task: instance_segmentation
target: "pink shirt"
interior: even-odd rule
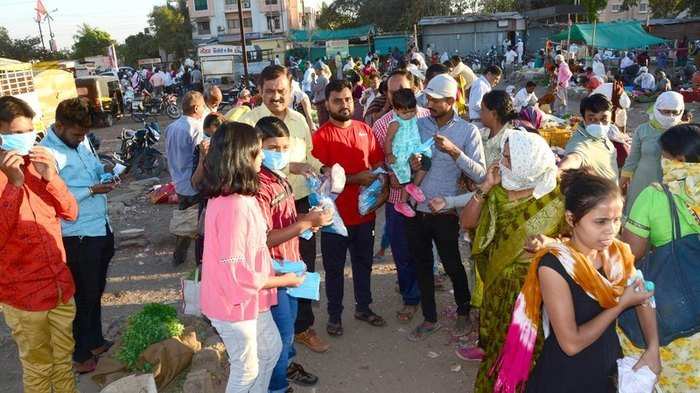
[[[267,232],[266,221],[254,196],[232,195],[210,199],[207,206],[205,220],[205,235],[200,300],[203,314],[210,318],[233,322],[256,319],[259,313],[268,310],[277,303],[276,289],[263,289],[264,284],[273,273],[272,262],[267,245]]]
[[[559,65],[558,70],[558,84],[562,87],[567,89],[569,85],[569,81],[573,75],[568,65],[564,62],[563,62]]]
[[[380,147],[384,148],[388,126],[393,118],[394,114],[392,109],[374,123],[372,130]],[[400,202],[401,192],[401,188],[390,188],[390,193],[388,199],[389,203],[395,204]],[[430,116],[430,112],[427,108],[417,107],[417,112],[416,117],[419,118]]]

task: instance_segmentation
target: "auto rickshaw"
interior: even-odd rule
[[[121,86],[117,77],[100,75],[101,76],[88,76],[77,78],[75,80],[78,96],[88,98],[93,112],[93,124],[108,127],[113,125],[115,120],[121,118],[124,112]]]

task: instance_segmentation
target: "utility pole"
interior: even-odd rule
[[[242,6],[241,4],[242,0],[238,0],[237,2],[239,25],[240,36],[240,40],[242,51],[242,56],[244,71],[244,81],[243,85],[246,89],[248,86],[249,75],[248,72],[248,63],[246,43],[244,31],[242,10]]]
[[[49,47],[50,51],[57,51],[57,46],[55,41],[55,37],[53,32],[51,23],[53,20],[53,18],[50,13],[46,12],[46,19],[48,24],[49,30],[50,39],[49,42]],[[55,9],[51,11],[52,13],[57,11],[57,9]]]
[[[38,18],[36,20],[39,30],[41,43],[44,50],[46,49],[44,41],[43,33],[41,25],[41,20],[42,19]]]

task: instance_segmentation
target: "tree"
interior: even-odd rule
[[[67,58],[66,52],[51,52],[41,47],[41,42],[39,37],[33,37],[29,36],[19,39],[12,39],[9,35],[8,30],[4,27],[0,26],[0,57],[3,57],[26,62],[33,60],[50,60],[63,59]]]
[[[84,23],[73,38],[75,42],[73,46],[73,56],[77,58],[82,58],[99,55],[106,55],[106,49],[115,42],[112,38],[109,33]]]
[[[584,7],[588,21],[591,22],[597,20],[597,12],[603,9],[607,6],[607,0],[581,0],[580,4]]]
[[[168,53],[174,53],[177,58],[183,58],[193,49],[192,32],[192,27],[186,5],[186,1],[179,0],[177,6],[168,5],[162,6],[155,6],[149,16],[149,23],[154,33],[154,37],[160,48],[164,49]]]
[[[158,57],[159,53],[158,48],[158,44],[154,36],[141,32],[137,34],[128,36],[125,40],[124,44],[119,45],[117,52],[121,59],[122,64],[136,65],[138,59],[147,58]]]
[[[696,0],[649,0],[649,6],[655,18],[671,18],[675,16],[686,9],[690,9],[691,15],[700,15],[700,2]],[[623,0],[621,7],[621,9],[626,10],[633,7],[637,7],[639,4],[639,0]]]

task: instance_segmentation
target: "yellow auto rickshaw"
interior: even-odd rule
[[[116,77],[99,75],[101,76],[88,76],[76,78],[75,80],[78,96],[87,98],[93,111],[93,124],[108,127],[113,125],[115,121],[123,116],[123,97],[120,83]]]

